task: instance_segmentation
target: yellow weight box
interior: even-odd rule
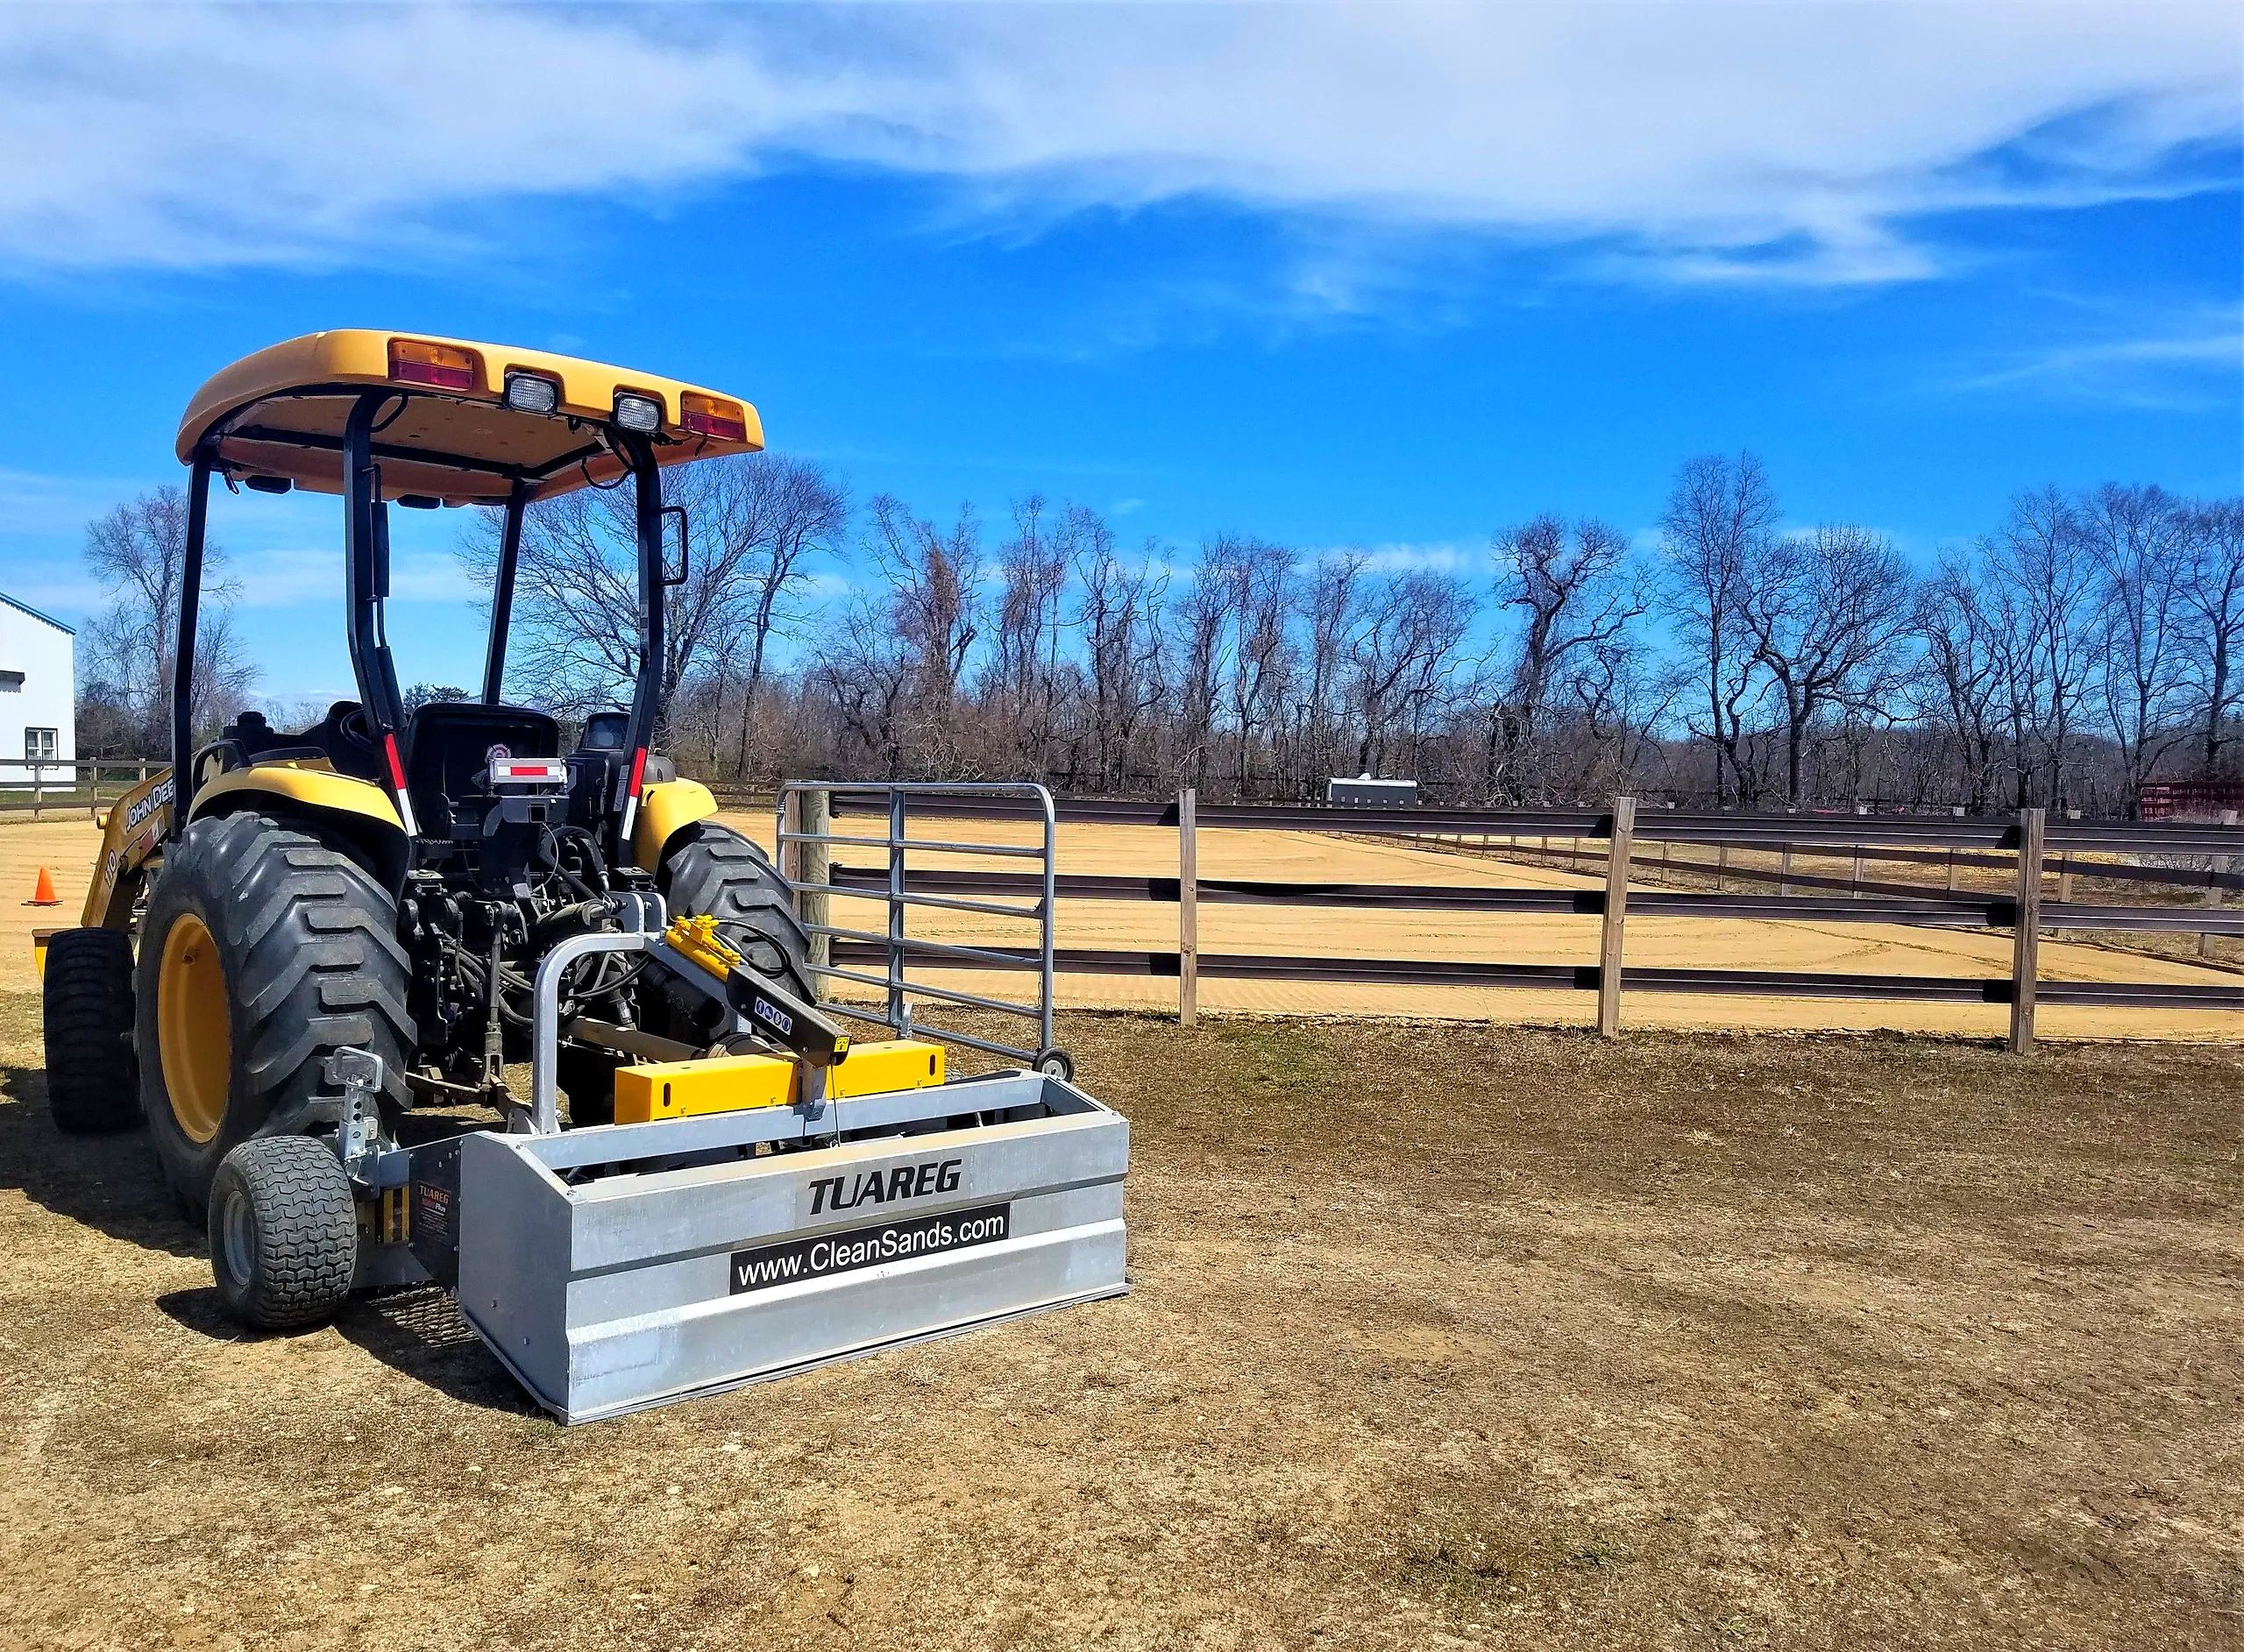
[[[615,1123],[628,1124],[792,1103],[795,1098],[796,1062],[778,1057],[750,1054],[627,1066],[617,1069],[614,1078]],[[827,1095],[832,1100],[927,1087],[943,1082],[946,1069],[943,1048],[919,1039],[851,1044],[847,1059],[827,1070]]]

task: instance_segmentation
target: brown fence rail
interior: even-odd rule
[[[149,758],[73,760],[0,758],[0,815],[27,814],[32,819],[94,809],[112,801],[166,765],[166,760]]]
[[[1189,791],[1172,802],[1068,801],[1058,805],[1059,821],[1173,830],[1178,837],[1177,877],[1059,874],[1056,898],[1175,903],[1181,912],[1176,950],[1058,949],[1060,973],[1177,978],[1182,1014],[1194,1015],[1198,979],[1282,980],[1596,992],[1600,1031],[1616,1032],[1627,991],[1978,1003],[2010,1006],[2012,1047],[2030,1048],[2038,1003],[2244,1011],[2244,984],[2049,982],[2039,978],[2039,941],[2045,930],[2159,931],[2244,936],[2244,908],[2220,905],[2223,891],[2244,888],[2231,861],[2244,855],[2244,831],[2224,824],[2050,821],[2037,809],[2010,818],[1758,815],[1660,810],[1641,813],[1628,798],[1601,810],[1389,809],[1314,805],[1200,805]],[[1601,918],[1600,963],[1569,965],[1208,953],[1197,944],[1200,904],[1588,916]],[[1864,922],[2012,931],[2013,970],[1988,978],[1637,967],[1623,962],[1626,918],[1630,916]],[[1571,890],[1209,878],[1197,875],[1197,833],[1228,829],[1310,831],[1405,840],[1445,840],[1513,854],[1552,839],[1598,844],[1595,856],[1574,855],[1580,870],[1603,872],[1604,887]],[[1759,850],[1783,857],[1779,869],[1694,861],[1681,866],[1695,875],[1778,887],[1778,894],[1630,890],[1630,880],[1659,863],[1635,859],[1638,842]],[[1002,870],[905,868],[904,886],[913,893],[959,898],[1027,895],[1028,878]],[[2068,899],[2073,877],[2201,890],[2203,904],[2132,904]],[[1945,868],[1948,890],[1863,878],[1865,858]],[[877,897],[889,887],[888,868],[834,864],[831,884]],[[963,798],[933,801],[925,812],[999,819],[1029,815],[1002,803]],[[1793,853],[1856,857],[1851,878],[1792,869]],[[1033,968],[1032,957],[999,946],[973,961],[944,959],[945,968]],[[2012,887],[1999,893],[1956,888],[1960,869],[2007,873]],[[843,790],[832,796],[836,817],[871,808],[874,800]],[[2148,854],[2167,865],[2076,857]],[[2056,875],[2061,898],[2044,900],[2043,883]]]

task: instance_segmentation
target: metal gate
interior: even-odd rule
[[[887,1026],[904,1037],[923,1033],[1067,1075],[1071,1066],[1055,1046],[1053,1019],[1056,813],[1048,789],[1028,782],[911,783],[789,781],[778,789],[776,839],[780,869],[813,942],[813,971],[822,977],[881,990],[881,1009],[820,997],[825,1007],[853,1018]],[[910,891],[905,858],[911,851],[1033,860],[1040,876],[1040,894],[1031,904]],[[1033,845],[908,836],[913,802],[939,798],[1023,799],[1032,805],[1019,817],[1040,825],[1040,844]],[[986,947],[933,939],[910,932],[909,914],[915,906],[1034,922],[1038,939],[1033,947]],[[946,960],[960,966],[1033,972],[1038,983],[1034,1003],[995,998],[913,977],[911,967],[940,968]],[[927,1021],[914,1015],[914,997],[979,1009],[1028,1021],[1036,1030],[1033,1047],[1016,1046]],[[885,903],[885,927],[878,932],[834,924],[827,904],[838,898]],[[880,850],[882,867],[842,869],[861,876],[847,883],[834,869],[834,852],[851,848]],[[870,815],[885,820],[881,835],[836,829],[836,815]],[[880,974],[848,965],[877,962]]]

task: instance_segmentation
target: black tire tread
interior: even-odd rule
[[[49,938],[42,989],[46,1080],[49,1111],[59,1131],[74,1135],[108,1133],[132,1128],[141,1122],[133,1037],[132,947],[130,936],[122,931],[95,927],[65,929]]]
[[[672,915],[711,915],[726,925],[727,938],[750,964],[801,998],[814,1001],[817,995],[808,966],[809,937],[794,911],[787,885],[757,845],[728,827],[704,821],[689,829],[691,835],[665,855],[663,881]]]
[[[225,1150],[247,1136],[299,1132],[316,1102],[335,1093],[322,1071],[326,1055],[344,1046],[370,1048],[383,1060],[388,1101],[401,1110],[408,1103],[403,1075],[415,1035],[408,1005],[410,961],[397,935],[394,898],[356,859],[303,830],[250,812],[195,819],[170,853],[152,897],[151,915],[167,905],[167,886],[180,879],[199,888],[202,914],[230,962],[235,1020],[234,1093],[214,1151],[185,1151],[174,1130],[158,1128],[158,1143],[168,1178],[192,1207],[206,1202],[210,1178]],[[151,1025],[162,938],[151,933],[143,946],[143,1017]],[[149,1055],[142,1092],[148,1113],[167,1107],[152,1038],[143,1032]]]
[[[214,1276],[230,1313],[253,1329],[280,1330],[321,1323],[330,1318],[349,1295],[356,1267],[357,1220],[350,1182],[330,1145],[308,1136],[270,1136],[245,1141],[230,1152],[215,1178],[208,1219]],[[238,1181],[253,1213],[258,1241],[252,1277],[239,1285],[230,1278],[224,1261],[223,1221],[231,1183]]]

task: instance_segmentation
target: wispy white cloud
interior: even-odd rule
[[[192,7],[0,7],[0,262],[25,273],[110,266],[202,267],[467,254],[475,248],[472,205],[494,199],[614,197],[728,183],[773,167],[841,163],[945,181],[981,222],[1026,222],[1090,205],[1126,209],[1187,198],[1218,200],[1312,225],[1465,231],[1594,248],[1612,269],[1696,282],[1882,283],[1937,273],[1949,255],[1923,225],[1927,216],[2010,205],[2084,205],[2233,181],[2192,175],[2193,156],[2238,134],[2240,16],[2229,4],[1701,4],[1663,5],[1047,7],[663,10],[635,14],[505,8],[285,8],[216,18]],[[1374,256],[1303,259],[1297,301],[1346,313],[1383,279]]]
[[[1940,386],[1944,391],[2011,393],[2145,407],[2196,407],[2213,393],[2231,394],[2244,373],[2244,305],[2183,313],[2132,331],[2108,332],[2105,337],[2070,340],[2015,353],[1949,380]]]
[[[1485,544],[1454,541],[1385,542],[1369,545],[1322,547],[1305,552],[1302,559],[1304,567],[1341,555],[1361,557],[1366,571],[1381,574],[1420,571],[1469,575],[1487,566],[1488,553]]]
[[[10,535],[75,542],[89,522],[144,489],[146,485],[110,478],[49,474],[0,466],[0,524]]]
[[[230,557],[226,571],[238,607],[258,609],[283,609],[316,606],[333,609],[339,623],[344,600],[344,573],[340,549],[273,548],[238,551]],[[472,605],[482,601],[484,594],[456,556],[439,549],[394,551],[390,593],[394,601]]]
[[[103,609],[107,595],[91,578],[69,571],[67,564],[41,564],[26,571],[0,567],[0,586],[7,594],[46,613],[74,623]]]

